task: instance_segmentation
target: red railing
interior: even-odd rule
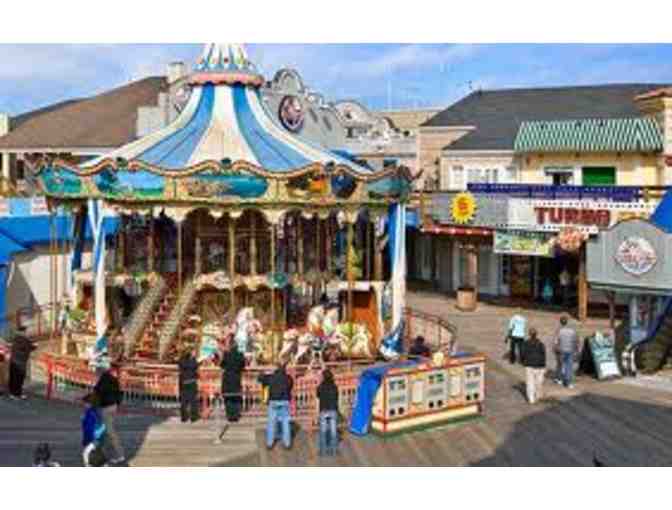
[[[123,394],[122,410],[128,412],[137,411],[164,414],[175,414],[179,409],[178,371],[176,365],[136,364],[115,368]],[[42,384],[46,397],[78,403],[84,395],[92,391],[96,381],[96,375],[90,368],[86,360],[44,352],[35,358],[32,369],[33,383]],[[410,309],[405,309],[405,348],[418,335],[424,336],[427,344],[435,350],[454,352],[457,332],[454,326],[441,318]],[[321,378],[319,370],[306,366],[296,366],[287,368],[294,381],[291,408],[292,417],[310,428],[317,426],[318,406],[316,391]],[[351,412],[361,371],[371,365],[370,360],[327,363],[334,373],[340,396],[340,413],[348,419]],[[201,413],[204,418],[216,418],[222,415],[221,382],[221,369],[214,367],[203,367],[199,372],[199,393],[201,404]],[[243,372],[242,413],[244,417],[261,418],[266,416],[266,405],[264,401],[262,387],[257,380],[259,375],[271,367],[250,367]]]

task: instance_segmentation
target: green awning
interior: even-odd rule
[[[663,139],[661,131],[656,121],[650,117],[641,117],[637,118],[609,119],[589,119],[565,121],[541,121],[523,122],[520,127],[514,143],[515,151],[520,152],[655,152],[663,150]]]

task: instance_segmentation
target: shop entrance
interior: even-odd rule
[[[537,300],[547,303],[568,308],[575,306],[578,298],[578,283],[579,261],[578,256],[569,254],[559,254],[552,258],[538,257],[538,277],[536,283],[536,296]]]
[[[533,272],[532,257],[512,255],[510,258],[510,270],[509,281],[511,297],[516,298],[530,299],[534,296],[532,292]]]

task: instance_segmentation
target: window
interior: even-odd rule
[[[514,166],[508,166],[505,170],[505,176],[504,178],[506,182],[510,183],[514,183],[518,182],[518,169]]]
[[[555,185],[571,185],[575,184],[574,179],[574,167],[566,167],[544,167],[544,173],[547,177],[549,183]]]
[[[25,179],[25,163],[24,161],[20,159],[16,161],[16,178],[17,180],[21,180]]]
[[[465,185],[464,170],[462,166],[453,166],[451,174],[452,174],[452,188],[457,189],[461,189],[459,190],[465,189]]]
[[[616,169],[613,167],[582,167],[583,184],[586,185],[599,186],[612,185],[616,185]]]

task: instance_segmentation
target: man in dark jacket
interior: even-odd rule
[[[115,425],[115,416],[118,411],[118,406],[121,404],[122,398],[119,381],[115,375],[107,368],[99,368],[97,371],[99,377],[93,391],[98,395],[100,404],[100,413],[106,428],[106,432],[104,446],[113,450],[113,456],[108,456],[110,463],[117,464],[123,463],[126,461],[124,450]]]
[[[245,367],[245,359],[243,354],[238,350],[237,343],[232,341],[229,349],[223,356],[220,366],[222,370],[222,395],[225,407],[227,422],[221,430],[215,442],[219,444],[230,423],[235,423],[239,421],[241,413],[242,401],[242,373]]]
[[[181,420],[183,423],[189,421],[189,417],[193,423],[199,419],[198,396],[198,362],[196,358],[196,350],[193,349],[184,353],[178,363],[179,373],[179,386],[181,410]]]
[[[319,455],[335,455],[338,445],[337,424],[339,404],[339,398],[338,389],[332,373],[328,368],[323,371],[323,379],[317,389],[317,396],[319,400]]]
[[[269,393],[268,416],[266,439],[266,445],[268,449],[272,448],[275,442],[275,438],[277,427],[277,423],[281,422],[283,446],[288,450],[291,446],[290,411],[291,392],[293,385],[293,380],[286,372],[285,366],[281,364],[277,366],[276,370],[270,374],[260,375],[258,380],[263,386],[268,388]]]
[[[532,404],[543,397],[543,383],[546,366],[546,352],[544,344],[539,339],[536,329],[532,328],[530,331],[530,338],[523,344],[522,353],[522,360],[523,364],[526,368],[526,390],[528,401]]]
[[[431,355],[431,351],[427,345],[425,344],[425,340],[423,336],[419,336],[414,340],[413,344],[409,350],[409,356],[422,357],[429,358]]]
[[[27,372],[28,365],[31,353],[37,348],[30,339],[25,335],[25,327],[19,327],[18,332],[14,337],[11,348],[9,379],[9,396],[13,399],[25,399],[26,397],[23,393],[23,388]]]

